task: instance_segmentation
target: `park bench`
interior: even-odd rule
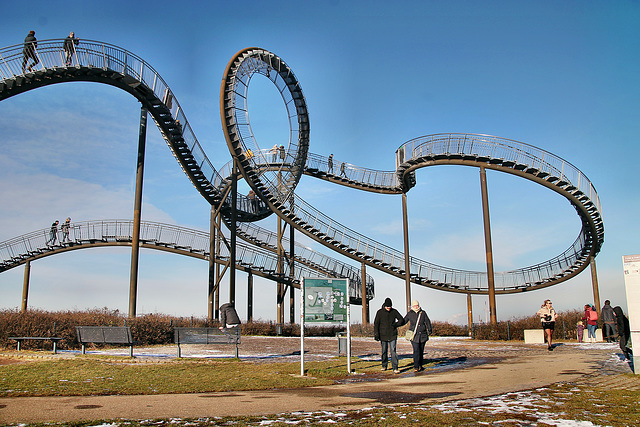
[[[60,337],[10,337],[8,338],[17,341],[17,351],[21,351],[21,345],[22,341],[27,340],[39,340],[44,341],[48,340],[52,342],[53,344],[53,353],[56,354],[57,352],[57,342],[63,339]]]
[[[82,354],[85,354],[86,346],[87,343],[116,344],[124,344],[130,346],[130,356],[133,357],[133,347],[134,343],[131,332],[130,327],[122,326],[123,327],[105,326],[76,326],[76,330],[78,338],[78,342],[82,345]]]
[[[178,347],[178,358],[181,358],[181,344],[235,344],[235,358],[239,357],[238,345],[240,344],[240,327],[229,328],[222,330],[218,328],[204,327],[176,327],[174,330],[174,340]]]

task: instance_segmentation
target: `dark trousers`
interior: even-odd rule
[[[619,336],[619,346],[625,357],[625,359],[630,359],[632,355],[631,349],[627,348],[627,344],[629,339],[626,335],[622,334],[620,335]]]
[[[617,333],[615,324],[611,323],[604,323],[603,326],[603,339],[608,342],[615,341]]]
[[[396,349],[397,340],[392,341],[380,341],[381,345],[381,357],[382,367],[386,369],[388,365],[389,355],[390,352],[391,360],[391,365],[393,370],[398,370],[398,359]]]
[[[413,359],[414,369],[421,369],[423,364],[424,358],[424,350],[426,342],[420,342],[412,341],[413,355]]]

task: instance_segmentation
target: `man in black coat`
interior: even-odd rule
[[[396,351],[397,337],[397,328],[401,326],[405,323],[401,314],[397,310],[392,307],[392,302],[390,298],[386,298],[381,308],[377,311],[374,322],[374,338],[381,343],[381,349],[382,371],[387,370],[388,362],[388,352],[391,356],[391,364],[394,373],[399,373],[398,364],[398,359]]]
[[[615,342],[617,333],[616,330],[616,317],[612,307],[609,300],[606,300],[604,305],[601,310],[601,318],[603,322],[603,326],[602,330],[603,334],[603,339],[607,342]]]

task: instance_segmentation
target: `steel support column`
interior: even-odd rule
[[[25,266],[23,282],[23,290],[22,297],[21,312],[24,313],[27,311],[28,305],[28,296],[30,277],[30,261],[26,261]]]
[[[595,260],[595,256],[590,256],[590,261],[592,281],[594,299],[594,303],[599,316],[600,317],[601,306],[600,301],[599,294],[599,290]]]
[[[277,278],[278,276],[277,285],[277,323],[282,324],[284,323],[284,316],[283,303],[284,297],[283,284],[281,280],[283,276],[283,251],[282,244],[283,228],[282,219],[279,217],[277,217]]]
[[[147,109],[143,106],[141,109],[139,133],[137,164],[136,183],[134,213],[134,222],[132,234],[132,246],[129,301],[129,318],[136,317],[137,295],[138,268],[139,258],[140,227],[143,187],[144,162],[145,156],[146,135],[147,121]]]
[[[210,213],[210,238],[209,242],[208,287],[208,297],[207,304],[208,320],[210,321],[214,320],[215,310],[214,303],[216,292],[216,261],[215,263],[216,255],[216,247],[215,243],[216,239],[216,229],[215,225],[216,217],[216,210],[212,205]]]
[[[221,267],[219,263],[215,263],[215,276],[217,291],[215,294],[214,313],[215,320],[219,320],[220,295]],[[220,232],[222,223],[221,215],[219,213],[216,217],[216,223],[218,232],[216,236],[216,246],[215,257],[218,258],[220,254],[220,252],[222,237]]]
[[[480,175],[482,199],[483,216],[485,239],[485,243],[487,270],[489,304],[490,316],[490,323],[497,326],[496,303],[494,273],[491,236],[490,221],[486,172],[485,168],[481,166],[480,169]]]
[[[229,301],[235,308],[236,280],[236,246],[237,232],[236,228],[237,208],[237,184],[239,172],[235,157],[233,162],[232,185],[231,193],[232,197],[230,235],[230,263],[229,267],[230,271],[229,280]]]
[[[468,332],[469,336],[472,336],[473,318],[472,301],[472,297],[471,293],[467,293],[467,300],[468,320]]]
[[[247,322],[253,322],[253,274],[251,270],[248,271],[247,292]]]
[[[362,325],[368,325],[370,321],[369,314],[369,309],[367,296],[366,279],[366,265],[363,261],[361,264],[361,285],[362,307]]]
[[[405,277],[406,308],[408,312],[411,308],[411,294],[410,269],[409,246],[408,218],[407,207],[407,198],[406,193],[402,193],[402,202],[403,224],[404,246],[404,255]]]
[[[295,324],[295,289],[293,285],[295,277],[294,271],[295,253],[295,231],[294,227],[290,226],[289,231],[290,229],[290,244],[289,251],[290,255],[289,260],[289,271],[290,283],[289,287],[290,293],[289,297],[290,311],[290,324]],[[293,195],[292,194],[291,209],[292,213],[294,206]]]

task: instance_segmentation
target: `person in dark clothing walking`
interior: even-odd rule
[[[221,330],[238,326],[241,324],[239,317],[232,303],[224,303],[220,308],[220,320],[221,326],[218,328]]]
[[[72,59],[75,53],[75,48],[79,43],[79,39],[75,37],[75,32],[70,32],[69,36],[65,38],[63,45],[63,49],[65,54],[65,65],[69,67],[72,63]]]
[[[45,242],[48,247],[51,243],[51,245],[55,245],[57,237],[58,226],[59,222],[60,221],[56,220],[52,223],[49,234],[49,239]]]
[[[606,300],[601,310],[601,318],[603,322],[603,339],[607,342],[616,342],[616,317],[612,307],[609,300]]]
[[[23,74],[25,71],[25,66],[30,73],[33,67],[39,63],[39,60],[36,54],[37,42],[35,35],[35,30],[30,30],[24,41],[23,55],[22,70]],[[29,61],[31,58],[34,62],[27,67],[26,66]]]
[[[429,336],[432,332],[432,326],[429,318],[426,312],[422,310],[418,301],[413,299],[411,309],[403,319],[404,323],[409,323],[409,328],[413,333],[413,337],[411,340],[413,351],[413,359],[414,371],[417,372],[424,370],[423,366],[425,343],[429,340]]]
[[[381,345],[381,356],[382,370],[386,371],[388,366],[389,352],[391,357],[391,365],[394,373],[399,373],[398,364],[398,359],[396,351],[397,337],[397,328],[404,324],[404,320],[402,316],[397,310],[392,307],[392,302],[390,298],[386,298],[381,308],[377,311],[374,322],[374,337],[376,341],[380,341]]]
[[[616,318],[617,330],[619,340],[619,344],[620,348],[624,355],[626,360],[631,360],[632,351],[627,346],[630,340],[630,326],[628,318],[624,314],[620,306],[616,306],[613,310]]]

